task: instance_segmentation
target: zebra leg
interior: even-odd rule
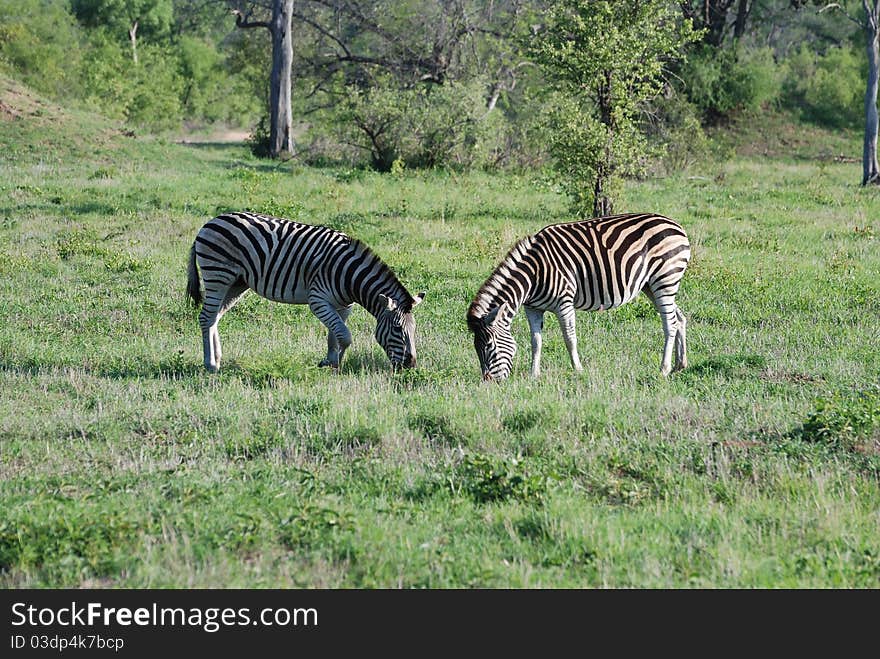
[[[220,341],[217,326],[218,326],[219,316],[217,306],[211,304],[206,300],[199,315],[199,323],[202,330],[204,367],[210,372],[215,373],[219,370],[220,362],[218,354],[220,350]]]
[[[676,311],[677,329],[675,345],[676,356],[674,370],[677,371],[685,369],[687,365],[686,336],[686,328],[687,322],[686,318],[680,309],[676,305]]]
[[[674,297],[652,295],[651,297],[657,311],[660,316],[665,337],[665,339],[661,362],[661,375],[665,377],[668,376],[672,369],[672,359],[673,349],[676,343],[677,329],[677,318],[676,314],[677,308],[674,302]]]
[[[328,364],[331,368],[338,369],[345,351],[350,346],[352,341],[351,334],[339,312],[327,299],[313,295],[309,297],[309,307],[334,336],[338,349],[338,354],[334,355],[328,350]],[[328,337],[328,347],[330,342]]]
[[[249,289],[243,279],[239,279],[229,287],[222,304],[217,313],[217,316],[212,337],[212,344],[216,365],[218,370],[222,357],[222,350],[217,327],[221,318],[234,306]]]
[[[542,344],[542,338],[543,320],[544,312],[540,310],[528,307],[525,308],[531,334],[532,363],[530,373],[532,377],[538,377],[540,370],[540,364]]]
[[[583,368],[580,361],[577,348],[577,342],[575,322],[575,308],[571,303],[563,305],[556,313],[562,330],[563,337],[571,359],[572,365],[577,372],[582,372]]]
[[[651,289],[649,284],[642,290],[651,301],[660,316],[665,336],[665,341],[661,361],[661,373],[665,378],[672,370],[672,356],[674,347],[676,354],[676,371],[686,367],[685,318],[675,303],[675,294],[658,295]]]
[[[333,330],[328,330],[327,341],[328,349],[327,356],[317,365],[320,367],[330,366],[339,364],[341,358],[339,342]],[[352,306],[336,309],[339,316],[343,323],[346,323],[349,316],[352,310]]]

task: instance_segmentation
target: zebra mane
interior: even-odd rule
[[[508,287],[504,285],[515,265],[532,245],[534,241],[534,236],[528,236],[516,242],[478,291],[468,310],[467,317],[468,325],[473,329],[490,310],[504,302],[511,304],[515,303],[507,293]]]
[[[376,266],[383,281],[387,284],[386,291],[381,291],[385,294],[394,299],[406,310],[411,309],[414,300],[412,296],[403,284],[399,280],[394,272],[369,246],[359,239],[348,236],[349,244],[348,248],[356,252],[364,254],[375,262]]]

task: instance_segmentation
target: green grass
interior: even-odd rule
[[[337,168],[313,169],[255,160],[240,146],[185,146],[126,134],[98,117],[57,110],[4,80],[2,106],[18,110],[0,120],[0,584],[8,587],[104,586],[109,587],[879,587],[880,583],[880,424],[876,388],[880,376],[880,195],[859,188],[859,164],[828,161],[826,143],[800,144],[797,154],[748,155],[664,179],[630,182],[617,209],[661,212],[683,222],[695,253],[678,301],[688,316],[690,368],[666,381],[659,376],[660,322],[644,298],[618,310],[577,317],[584,374],[573,373],[555,320],[548,318],[543,375],[528,379],[528,334],[524,317],[514,321],[520,351],[511,381],[484,386],[463,316],[474,293],[515,239],[566,218],[564,197],[541,175],[427,172],[394,176]],[[340,228],[370,243],[412,291],[429,290],[417,311],[420,368],[391,377],[366,311],[351,314],[354,343],[338,376],[316,367],[325,347],[325,330],[307,309],[246,297],[220,324],[225,361],[220,375],[203,373],[197,315],[184,301],[186,256],[197,229],[218,211],[247,208]],[[859,153],[858,139],[812,133],[817,139]]]

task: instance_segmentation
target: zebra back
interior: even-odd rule
[[[292,303],[307,303],[310,291],[318,290],[342,304],[356,302],[375,315],[381,312],[383,303],[380,294],[394,299],[399,306],[412,308],[413,298],[388,266],[364,243],[330,227],[305,224],[268,215],[248,212],[235,212],[220,215],[207,222],[198,233],[193,248],[207,289],[212,283],[230,285],[238,281],[270,300]]]
[[[622,214],[587,220],[550,225],[516,243],[480,288],[468,310],[468,323],[473,327],[492,310],[504,304],[513,312],[523,304],[539,309],[555,309],[563,299],[578,309],[595,310],[612,308],[630,301],[648,284],[652,290],[674,295],[690,256],[689,241],[683,228],[671,218],[654,214]]]

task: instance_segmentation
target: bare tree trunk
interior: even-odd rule
[[[293,151],[291,94],[293,49],[292,44],[292,30],[293,0],[272,0],[272,15],[270,21],[250,20],[252,8],[246,13],[234,8],[233,13],[236,17],[236,26],[240,28],[266,28],[270,33],[272,41],[272,66],[270,76],[270,94],[269,105],[270,133],[269,156],[274,158]]]
[[[878,45],[880,10],[880,0],[873,0],[873,4],[867,0],[862,0],[866,21],[864,25],[866,36],[866,42],[869,67],[865,98],[865,132],[863,154],[863,175],[862,186],[871,183],[880,184],[880,168],[878,168],[877,143],[878,135],[878,111],[877,107],[878,89],[878,81],[880,81],[880,49]]]
[[[137,38],[138,22],[136,19],[129,29],[129,35],[132,49],[132,53],[133,59],[134,64],[138,64],[137,47]]]
[[[272,15],[270,30],[272,37],[272,66],[270,78],[270,156],[275,158],[286,152],[293,152],[291,93],[292,62],[293,56],[291,23],[293,8],[293,0],[273,0]]]
[[[596,174],[594,185],[594,194],[593,217],[601,217],[613,214],[613,200],[607,193],[606,188],[608,176],[601,168]]]
[[[613,77],[611,71],[605,71],[603,83],[598,92],[597,100],[600,116],[600,122],[607,127],[607,142],[605,146],[605,152],[604,161],[597,166],[594,183],[593,198],[593,216],[598,217],[609,215],[613,212],[613,201],[609,189],[615,168],[612,145],[616,130],[616,124],[613,113],[612,91]]]
[[[747,21],[751,8],[751,0],[739,0],[737,8],[737,12],[734,29],[734,39],[738,41],[744,34]]]

